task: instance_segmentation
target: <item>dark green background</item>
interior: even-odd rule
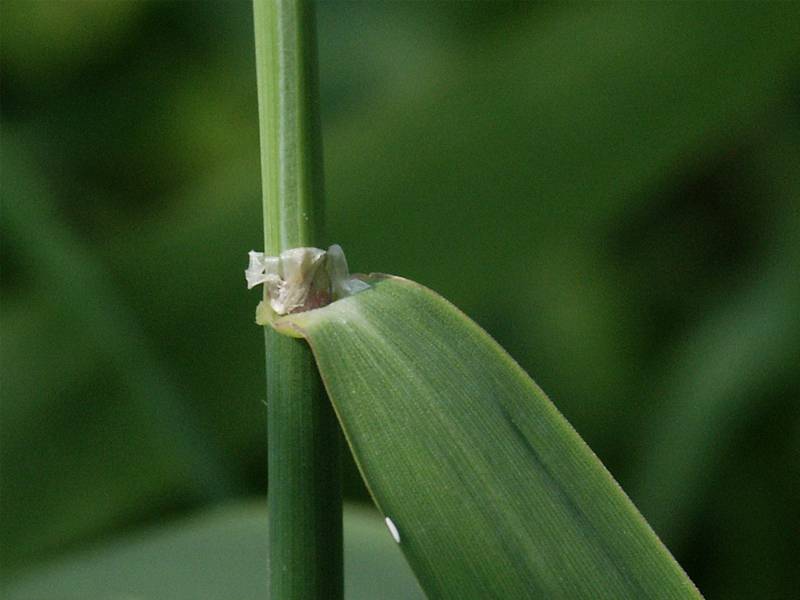
[[[487,328],[538,381],[614,474],[709,598],[790,598],[797,590],[800,404],[800,10],[796,4],[531,4],[323,2],[318,12],[327,199],[327,238],[344,246],[353,270],[396,273],[429,285]],[[10,576],[62,555],[229,500],[266,493],[263,339],[252,318],[259,294],[245,290],[246,251],[262,247],[257,116],[251,10],[247,2],[15,2],[2,3],[2,404],[1,413],[2,573]],[[352,466],[345,487],[352,500],[367,501]]]

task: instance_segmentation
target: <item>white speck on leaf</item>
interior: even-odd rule
[[[396,543],[400,544],[400,535],[398,530],[396,526],[392,520],[388,517],[386,517],[385,520],[386,525]]]

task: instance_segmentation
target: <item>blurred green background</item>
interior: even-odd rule
[[[603,4],[322,2],[318,11],[327,202],[327,239],[345,247],[353,271],[385,271],[418,280],[451,300],[495,336],[540,384],[600,456],[708,598],[791,598],[800,588],[797,512],[800,496],[800,4]],[[55,564],[208,509],[266,493],[263,339],[252,318],[259,294],[245,290],[246,251],[262,248],[257,114],[251,8],[248,2],[81,2],[4,0],[2,9],[2,368],[0,432],[2,578],[33,577]],[[345,490],[353,502],[369,501],[351,464]]]

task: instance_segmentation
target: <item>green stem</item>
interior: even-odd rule
[[[277,599],[338,599],[343,596],[341,487],[339,469],[340,432],[307,343],[283,336],[266,327],[269,458],[269,539],[270,597]],[[266,253],[272,256],[292,247],[321,246],[322,175],[313,9],[305,0],[254,0],[254,15],[261,143],[262,182]]]

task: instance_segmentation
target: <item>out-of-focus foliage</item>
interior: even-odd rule
[[[148,529],[137,534],[64,557],[17,579],[8,592],[7,600],[37,600],[48,597],[66,600],[152,598],[221,600],[238,599],[261,600],[267,596],[268,583],[264,566],[267,560],[267,522],[262,500],[217,509],[155,529]],[[417,600],[424,596],[398,547],[388,534],[381,518],[371,510],[346,508],[344,518],[344,560],[347,598],[353,600]]]
[[[789,597],[800,585],[794,563],[800,549],[792,528],[798,499],[797,437],[800,432],[800,57],[800,8],[794,4],[597,4],[322,3],[319,12],[329,241],[343,244],[353,269],[406,275],[438,291],[486,327],[537,380],[612,471],[708,597]],[[0,6],[2,93],[2,379],[0,415],[3,574],[12,575],[96,541],[232,498],[265,492],[263,344],[252,318],[257,299],[242,282],[247,250],[261,246],[257,121],[250,7],[248,3],[6,1]],[[351,466],[347,488],[352,499],[365,497]]]

